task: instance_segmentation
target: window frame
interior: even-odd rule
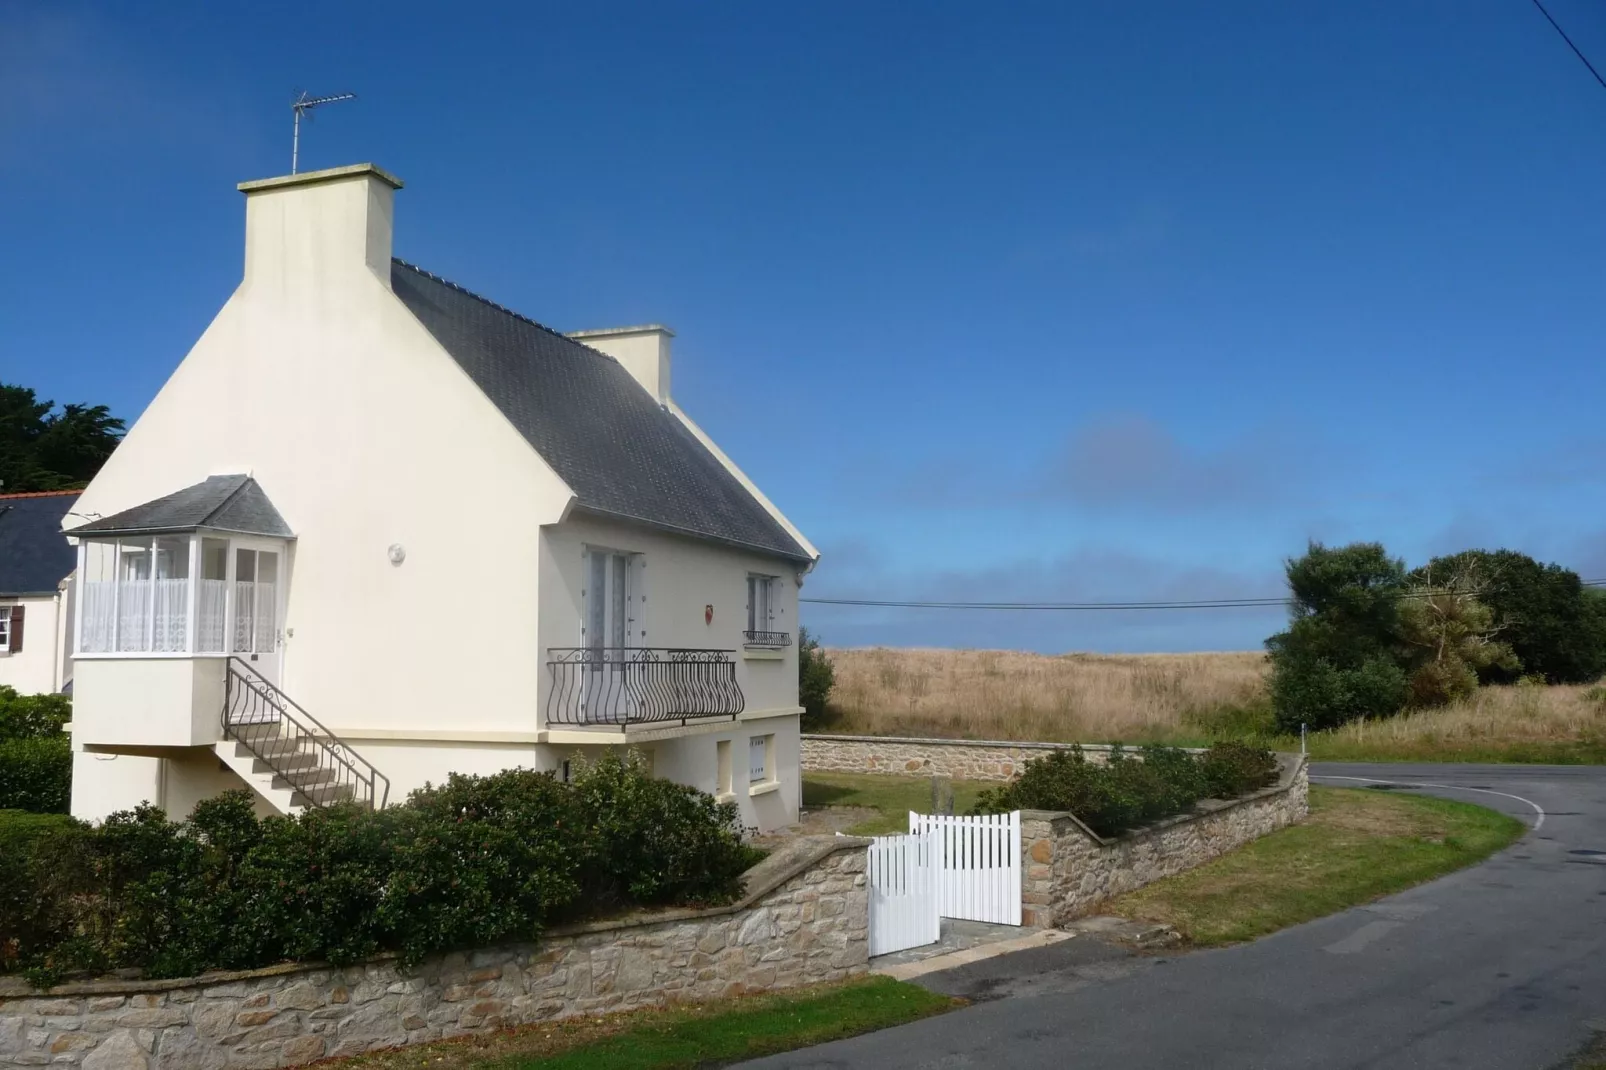
[[[748,787],[775,782],[774,757],[774,733],[750,736],[748,742]],[[753,756],[755,752],[760,752],[762,765],[755,768]],[[759,775],[753,776],[756,771]]]
[[[205,528],[191,531],[163,532],[135,535],[87,534],[78,538],[78,607],[74,614],[72,643],[73,659],[97,660],[222,658],[280,653],[290,575],[291,540],[242,535]],[[272,640],[267,650],[237,649],[234,640],[237,554],[243,550],[277,555],[273,595]],[[184,640],[183,650],[157,650],[156,645],[156,586],[159,570],[154,566],[157,545],[181,539],[187,547]],[[152,559],[148,577],[141,577],[139,582],[149,584],[149,605],[144,612],[144,650],[120,650],[123,545],[142,546]],[[199,598],[205,542],[214,540],[224,542],[226,559],[222,650],[200,650]],[[109,581],[112,589],[111,628],[107,650],[84,650],[89,555],[91,545],[110,548]],[[253,637],[259,622],[253,620]]]
[[[11,651],[12,623],[12,612],[15,604],[6,604],[0,604],[0,655],[9,655]]]

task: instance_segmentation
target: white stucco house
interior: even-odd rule
[[[23,694],[58,692],[70,685],[72,665],[68,649],[73,598],[74,551],[60,528],[79,496],[78,490],[0,494],[0,686],[8,686]]]
[[[796,634],[798,590],[818,553],[670,396],[670,331],[654,326],[561,334],[392,256],[394,176],[367,164],[244,183],[246,226],[244,279],[79,500],[66,529],[77,545],[80,607],[75,623],[73,814],[90,820],[149,799],[178,817],[206,795],[248,783],[266,812],[350,799],[381,806],[451,772],[487,773],[518,765],[563,773],[573,757],[625,745],[641,748],[657,773],[738,802],[745,823],[766,830],[795,820],[800,796]]]

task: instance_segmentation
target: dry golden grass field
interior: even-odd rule
[[[1052,656],[1006,651],[865,648],[829,650],[838,681],[832,699],[834,715],[826,731],[862,734],[1057,741],[1201,743],[1228,737],[1271,737],[1274,731],[1265,688],[1267,661],[1260,652],[1132,655],[1069,654]],[[1334,758],[1443,758],[1543,761],[1606,761],[1606,703],[1588,696],[1589,686],[1486,687],[1464,703],[1356,724],[1311,737],[1312,755]]]

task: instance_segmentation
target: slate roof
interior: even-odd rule
[[[73,529],[73,534],[151,534],[192,531],[203,528],[245,534],[290,538],[294,534],[256,482],[246,474],[212,476],[200,483]]]
[[[53,594],[59,583],[76,568],[76,553],[61,531],[61,521],[77,501],[81,491],[0,495],[0,595],[11,596]]]
[[[579,509],[805,561],[812,559],[782,525],[676,417],[656,402],[615,359],[398,259],[392,265],[392,288],[396,295],[577,496]]]

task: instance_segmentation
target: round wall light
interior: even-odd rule
[[[398,542],[390,545],[387,551],[387,555],[390,562],[394,565],[399,565],[403,563],[406,558],[406,548]]]

